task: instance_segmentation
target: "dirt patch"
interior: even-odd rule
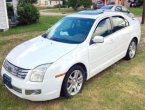
[[[145,37],[143,38],[141,38],[140,45],[139,46],[139,50],[145,51]]]
[[[17,38],[22,39],[34,37],[39,35],[43,33],[44,32],[26,32],[28,33],[15,34],[11,35],[3,36],[0,35],[0,40],[9,40]]]

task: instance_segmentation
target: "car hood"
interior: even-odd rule
[[[35,38],[25,42],[21,44],[16,47],[7,55],[6,59],[11,63],[19,67],[27,69],[32,69],[39,65],[48,63],[52,63],[54,62],[77,47],[78,44],[70,44],[58,42],[47,39],[40,36],[40,37]]]

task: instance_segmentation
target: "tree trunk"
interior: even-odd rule
[[[142,22],[140,23],[144,24],[145,20],[145,2],[144,0],[143,7],[142,18]]]
[[[59,1],[59,12],[60,10],[60,0]]]

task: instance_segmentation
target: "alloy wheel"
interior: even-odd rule
[[[70,75],[67,82],[67,90],[69,94],[73,96],[74,95],[75,95],[80,91],[83,84],[83,74],[82,76],[83,73],[79,70],[74,70]]]

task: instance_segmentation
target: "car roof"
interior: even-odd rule
[[[123,13],[119,12],[112,11],[108,10],[99,9],[97,10],[87,10],[81,11],[77,13],[72,14],[65,17],[72,17],[85,18],[96,19],[101,16],[116,16],[114,15],[118,16],[116,15],[122,15],[123,17]]]

